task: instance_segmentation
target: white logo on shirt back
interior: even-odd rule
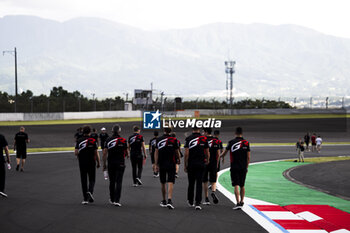
[[[198,145],[198,140],[199,142],[198,137],[194,139],[192,139],[189,143],[189,149],[190,149]]]
[[[79,153],[82,149],[86,148],[87,144],[88,139],[87,141],[87,139],[83,141],[79,144],[79,151],[78,149]]]
[[[118,139],[115,139],[111,140],[109,143],[108,141],[107,148],[110,149],[116,146]]]
[[[136,136],[138,135],[136,135],[130,138],[130,144],[133,144],[136,140]]]
[[[159,141],[157,145],[158,149],[160,149],[166,146],[167,142],[167,138],[164,139],[160,141]]]
[[[232,145],[231,149],[231,153],[232,152],[239,150],[241,146],[241,141],[238,142]]]

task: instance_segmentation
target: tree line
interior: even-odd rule
[[[125,101],[122,97],[118,96],[114,98],[106,98],[101,100],[88,98],[80,93],[79,91],[69,92],[60,86],[51,88],[49,96],[43,94],[35,96],[32,91],[28,90],[19,94],[17,97],[17,112],[68,112],[91,111],[103,111],[124,110]],[[225,101],[199,99],[195,100],[189,100],[181,102],[177,102],[173,99],[165,99],[162,106],[158,97],[152,106],[133,106],[133,109],[137,109],[146,110],[157,109],[161,109],[165,111],[170,111],[184,109],[227,109],[231,106]],[[288,103],[281,101],[258,99],[246,99],[244,100],[233,102],[232,108],[235,109],[272,108],[292,108]],[[0,91],[0,112],[13,112],[15,96]]]

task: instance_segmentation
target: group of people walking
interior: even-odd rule
[[[201,204],[210,204],[209,195],[209,186],[211,190],[212,203],[218,204],[219,200],[216,194],[217,173],[220,168],[220,160],[224,161],[224,156],[230,151],[231,173],[231,180],[234,187],[237,204],[233,208],[240,209],[244,204],[244,187],[247,170],[250,160],[250,143],[242,138],[242,128],[238,127],[236,131],[236,138],[230,141],[224,150],[217,129],[212,136],[212,129],[206,127],[202,135],[199,128],[192,128],[192,134],[185,139],[184,150],[184,157],[181,151],[181,144],[170,127],[164,127],[164,134],[159,137],[159,132],[154,132],[154,138],[150,139],[149,154],[151,158],[154,177],[159,177],[161,185],[161,193],[162,199],[159,206],[174,209],[173,198],[173,191],[180,164],[183,156],[184,170],[188,176],[187,204],[197,210],[202,210]],[[96,173],[96,168],[100,167],[102,161],[102,170],[108,172],[109,182],[110,204],[121,207],[121,198],[123,179],[125,168],[125,159],[130,157],[132,169],[133,187],[143,185],[141,178],[144,163],[147,157],[144,139],[140,132],[140,128],[136,126],[132,127],[134,132],[127,140],[121,136],[121,127],[117,124],[112,127],[112,136],[108,136],[104,127],[99,137],[103,155],[101,160],[98,151],[98,137],[91,133],[91,126],[82,127],[82,132],[76,138],[75,154],[79,160],[79,164],[84,205],[94,202],[93,196]],[[202,203],[203,186],[205,198]]]
[[[304,162],[304,152],[306,151],[310,151],[320,153],[320,152],[322,145],[323,140],[322,139],[320,135],[316,136],[316,133],[313,133],[310,137],[310,133],[308,132],[307,132],[304,137],[304,139],[303,141],[300,137],[296,144],[296,149],[298,158],[297,161],[300,162]],[[310,147],[310,141],[311,143],[311,150]]]
[[[242,128],[238,127],[235,133],[236,137],[228,143],[225,149],[219,137],[219,129],[212,132],[212,128],[204,128],[201,134],[201,129],[194,127],[191,134],[185,139],[184,148],[184,156],[181,150],[181,144],[170,127],[164,127],[162,136],[158,131],[154,131],[154,136],[149,143],[149,154],[151,158],[154,177],[159,177],[161,185],[161,199],[160,206],[174,209],[173,198],[174,185],[180,168],[181,160],[183,160],[183,168],[188,177],[187,204],[197,210],[202,210],[201,204],[210,205],[209,189],[211,189],[210,197],[216,205],[219,201],[216,192],[217,173],[220,169],[220,162],[224,162],[225,155],[230,152],[231,178],[236,198],[234,209],[240,209],[244,204],[245,189],[244,188],[247,171],[250,160],[250,149],[249,142],[242,138]],[[87,125],[78,129],[75,135],[75,154],[78,160],[83,198],[82,204],[85,205],[94,202],[94,190],[96,178],[96,168],[102,167],[103,171],[108,174],[109,182],[109,201],[112,205],[121,206],[121,197],[124,173],[126,168],[125,161],[129,157],[131,161],[133,186],[137,187],[143,185],[142,179],[142,170],[147,157],[145,142],[138,126],[133,127],[133,133],[127,140],[121,136],[121,126],[117,124],[112,127],[111,137],[103,127],[100,134],[94,129]],[[24,127],[20,127],[20,131],[14,136],[14,151],[16,151],[16,170],[23,172],[27,153],[27,145],[30,141]],[[0,134],[0,196],[7,197],[5,190],[5,178],[6,162],[10,170],[10,160],[8,143],[4,136]],[[102,150],[102,159],[98,151],[99,144]],[[201,200],[204,192],[204,201]]]

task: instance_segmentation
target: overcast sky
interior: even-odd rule
[[[83,16],[99,17],[127,24],[148,30],[193,27],[205,24],[219,22],[249,23],[286,24],[295,24],[312,28],[324,33],[338,36],[350,38],[350,13],[349,15],[350,4],[350,0],[238,0],[170,0],[59,0],[0,0],[0,17],[7,15],[20,14],[33,15],[63,21],[76,17]]]

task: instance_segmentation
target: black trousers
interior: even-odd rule
[[[88,199],[87,192],[93,193],[95,184],[96,176],[96,163],[91,163],[93,162],[88,163],[84,161],[79,161],[80,174],[81,178],[82,191],[83,193],[84,201],[87,201]]]
[[[6,163],[1,163],[0,161],[0,192],[4,192],[5,186],[5,178],[6,174],[5,169],[6,171],[5,164]]]
[[[189,166],[188,169],[187,174],[188,172],[188,189],[187,198],[189,202],[193,202],[194,196],[194,190],[196,186],[196,189],[195,204],[200,204],[202,200],[202,184],[204,169],[206,167],[198,165],[200,166]]]
[[[132,172],[132,176],[134,184],[136,184],[137,183],[136,178],[140,178],[141,179],[143,167],[143,157],[141,157],[131,156]]]
[[[110,196],[110,200],[113,202],[118,202],[120,201],[122,186],[123,176],[125,169],[125,165],[113,164],[108,164],[108,171],[110,183],[109,186]]]

